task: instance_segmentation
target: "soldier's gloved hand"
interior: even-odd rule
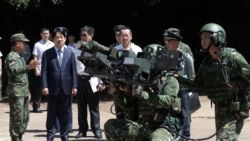
[[[141,95],[142,91],[143,91],[143,87],[139,85],[138,85],[135,91],[136,96],[137,95]]]
[[[135,84],[133,84],[132,87],[132,95],[137,96],[135,95],[140,95],[143,90],[143,87],[139,85]]]
[[[83,41],[81,41],[81,40],[76,43],[76,48],[82,50],[82,51],[86,50],[87,46],[86,48],[87,44],[87,43]]]
[[[247,110],[240,110],[239,113],[240,118],[245,119],[249,117],[249,110],[245,109]]]
[[[137,85],[139,86],[134,87],[134,92],[133,92],[135,96],[139,98],[139,99],[148,100],[149,98],[149,93],[145,91],[143,91],[143,86]]]
[[[142,91],[140,95],[138,95],[140,99],[147,100],[149,99],[149,93],[145,91]]]

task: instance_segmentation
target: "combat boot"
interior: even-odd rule
[[[19,137],[15,136],[11,136],[11,141],[19,141]]]
[[[244,119],[248,118],[249,116],[249,110],[241,110],[239,113],[240,117]]]
[[[22,138],[23,134],[20,134],[19,137],[19,141],[23,141]]]
[[[1,93],[0,96],[0,102],[4,101],[3,100]]]

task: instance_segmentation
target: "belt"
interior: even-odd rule
[[[85,79],[89,80],[92,76],[90,75],[77,75],[80,77],[78,78]]]
[[[227,100],[223,101],[215,101],[214,103],[221,106],[227,106],[231,104],[232,102],[232,100]]]

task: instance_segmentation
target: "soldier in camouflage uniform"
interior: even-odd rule
[[[207,95],[210,100],[214,103],[215,107],[215,119],[217,135],[216,141],[237,141],[240,133],[243,127],[243,123],[244,119],[248,118],[249,114],[250,100],[250,67],[248,63],[242,55],[233,48],[226,47],[226,33],[224,29],[219,25],[215,23],[208,23],[203,26],[200,31],[200,36],[202,49],[207,53],[207,55],[202,62],[197,73],[194,81],[190,81],[179,77],[180,80],[191,87],[194,91],[198,91]]]
[[[104,125],[104,130],[106,137],[108,141],[145,141],[149,140],[156,141],[173,141],[176,136],[175,132],[179,129],[179,121],[175,114],[180,113],[181,107],[181,101],[178,95],[179,88],[179,84],[176,78],[171,74],[165,71],[161,74],[156,81],[157,90],[153,90],[150,88],[144,88],[143,90],[141,86],[133,87],[132,94],[137,99],[138,109],[138,120],[134,121],[127,119],[111,119],[107,121]],[[132,107],[133,103],[129,103],[124,99],[124,95],[120,94],[113,94],[114,99],[120,107],[125,110],[130,107]],[[111,85],[109,89],[109,93],[113,93],[117,90]]]
[[[2,88],[2,55],[3,57],[1,50],[0,53],[0,102],[3,101]],[[0,39],[1,41],[1,36]]]
[[[179,42],[178,49],[190,55],[194,61],[194,59],[193,53],[189,45],[185,43],[180,40]],[[168,32],[171,32],[177,35],[178,36],[180,36],[180,30],[177,28],[172,27],[167,29],[164,31],[163,37],[164,36],[165,38],[165,35],[164,34]]]
[[[21,33],[17,33],[17,34],[12,35],[10,39],[12,45],[12,49],[11,51],[7,56],[5,60],[5,67],[8,77],[8,84],[6,90],[7,95],[9,99],[10,113],[9,131],[11,137],[11,141],[22,141],[22,136],[24,133],[27,127],[29,119],[29,91],[28,84],[29,86],[28,77],[28,70],[33,69],[37,67],[38,63],[37,61],[31,60],[29,64],[27,66],[21,54],[25,49],[25,42],[26,42],[30,41],[25,37],[25,35]]]
[[[180,34],[180,30],[176,28],[169,28],[163,33],[165,43],[165,47],[168,51],[175,50],[179,52],[180,52],[179,58],[178,65],[178,71],[176,71],[177,74],[187,78],[193,80],[195,76],[195,70],[194,65],[193,56],[192,52],[189,46],[181,41],[183,38]],[[177,141],[187,141],[187,139],[191,136],[190,132],[191,118],[189,99],[189,94],[190,94],[189,90],[181,85],[180,88],[179,95],[181,99],[181,101],[182,107],[181,105],[180,122],[181,126],[180,135],[176,140]],[[180,137],[185,135],[185,138]]]

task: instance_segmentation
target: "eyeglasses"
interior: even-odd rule
[[[81,37],[86,37],[88,35],[86,34],[80,34]]]

